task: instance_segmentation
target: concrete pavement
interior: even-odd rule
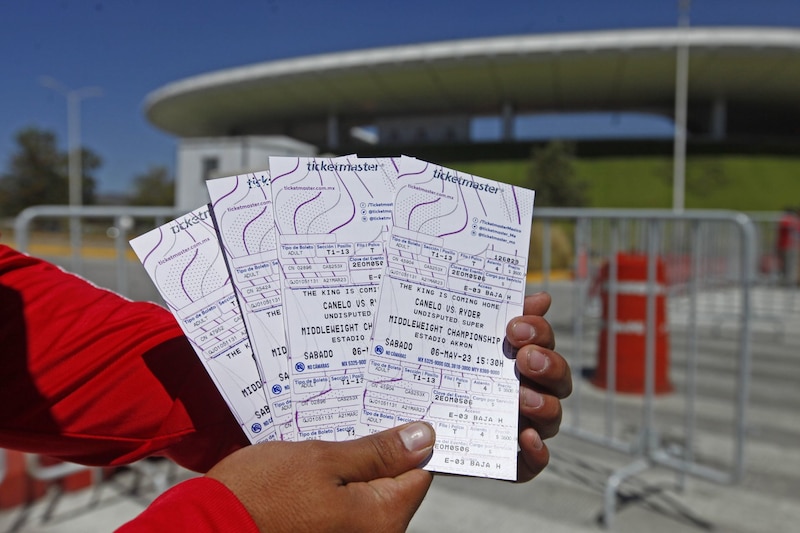
[[[640,533],[716,531],[733,533],[796,532],[800,517],[800,404],[800,297],[789,300],[782,292],[757,293],[756,304],[765,305],[754,321],[752,374],[746,439],[744,476],[738,483],[727,485],[690,477],[684,480],[674,472],[656,465],[621,483],[610,531]],[[636,458],[563,433],[548,442],[552,455],[551,466],[534,481],[519,485],[483,479],[439,476],[408,529],[414,533],[503,531],[602,532],[603,489],[610,474]],[[698,335],[701,357],[696,411],[698,427],[698,453],[709,463],[726,467],[731,447],[730,405],[734,401],[736,384],[727,368],[731,343],[736,343],[736,323],[718,324],[705,315],[698,318],[705,322]],[[125,477],[104,485],[98,506],[88,509],[88,491],[63,496],[52,520],[42,523],[43,501],[28,510],[23,524],[21,508],[0,512],[0,532],[16,527],[22,532],[108,532],[137,514],[158,492],[145,487],[136,498],[125,492]],[[680,350],[676,349],[671,376],[677,392],[657,400],[657,415],[666,422],[682,417],[682,392],[686,386]],[[582,380],[580,365],[591,361],[571,359],[576,347],[567,311],[556,303],[550,318],[556,328],[559,350],[571,360],[576,380]],[[619,433],[635,431],[640,419],[635,397],[621,401],[617,411]],[[586,385],[581,391],[583,418],[602,412],[603,392]],[[685,340],[685,327],[678,307],[671,310],[672,345],[679,347]],[[565,424],[571,423],[575,406],[569,399],[565,404]],[[180,470],[177,480],[193,475]],[[558,296],[557,302],[568,299],[567,293]],[[591,355],[594,346],[582,346]],[[585,407],[595,404],[595,412]]]

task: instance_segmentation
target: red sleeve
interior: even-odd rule
[[[200,477],[178,484],[161,495],[135,519],[118,529],[116,533],[159,532],[191,531],[193,533],[217,533],[234,532],[239,533],[258,532],[258,528],[244,507],[231,491],[223,484],[213,479]]]
[[[150,303],[132,302],[43,261],[19,253],[0,244],[0,447],[44,454],[79,463],[102,465],[124,464],[152,454],[164,454],[187,468],[203,472],[234,450],[247,444],[246,438],[171,314],[163,307]]]

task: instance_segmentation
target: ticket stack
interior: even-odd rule
[[[131,245],[250,441],[348,440],[416,420],[428,421],[436,430],[436,447],[426,468],[440,472],[515,480],[519,383],[514,371],[514,353],[504,341],[507,320],[522,313],[534,195],[532,191],[460,172],[411,157],[367,158],[349,156],[337,158],[271,157],[268,170],[207,181],[210,203],[132,240]]]

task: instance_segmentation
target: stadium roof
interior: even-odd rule
[[[695,27],[529,35],[463,40],[351,51],[273,61],[217,71],[173,82],[149,94],[145,103],[146,116],[155,126],[181,137],[240,135],[245,134],[283,134],[324,146],[333,116],[338,128],[372,124],[379,120],[395,117],[499,115],[505,107],[518,113],[598,111],[641,111],[671,116],[674,108],[676,47],[687,44],[690,50],[689,88],[690,128],[705,129],[714,108],[724,109],[726,129],[732,135],[754,132],[794,136],[800,133],[800,30],[776,28],[711,28]]]

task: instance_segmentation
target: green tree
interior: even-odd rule
[[[44,204],[68,204],[68,159],[67,154],[58,150],[54,132],[31,128],[20,130],[16,136],[17,150],[12,154],[7,171],[0,175],[0,213],[6,216],[14,216],[26,207]],[[82,148],[83,186],[83,204],[95,204],[95,186],[96,182],[91,173],[101,166],[101,158],[89,150]]]
[[[528,179],[527,185],[536,191],[536,205],[544,207],[582,207],[587,205],[586,184],[579,179],[574,168],[574,144],[558,140],[552,140],[547,145],[533,148],[527,175]]]
[[[132,205],[145,206],[170,206],[174,205],[175,197],[175,186],[174,179],[171,177],[167,168],[163,166],[154,166],[144,173],[134,177],[133,185],[134,189],[130,202]]]
[[[102,166],[102,161],[101,157],[92,151],[86,148],[81,148],[82,175],[82,205],[93,205],[97,203],[96,192],[96,187],[97,181],[94,176],[94,172]],[[67,159],[65,155],[64,160],[66,165]]]

